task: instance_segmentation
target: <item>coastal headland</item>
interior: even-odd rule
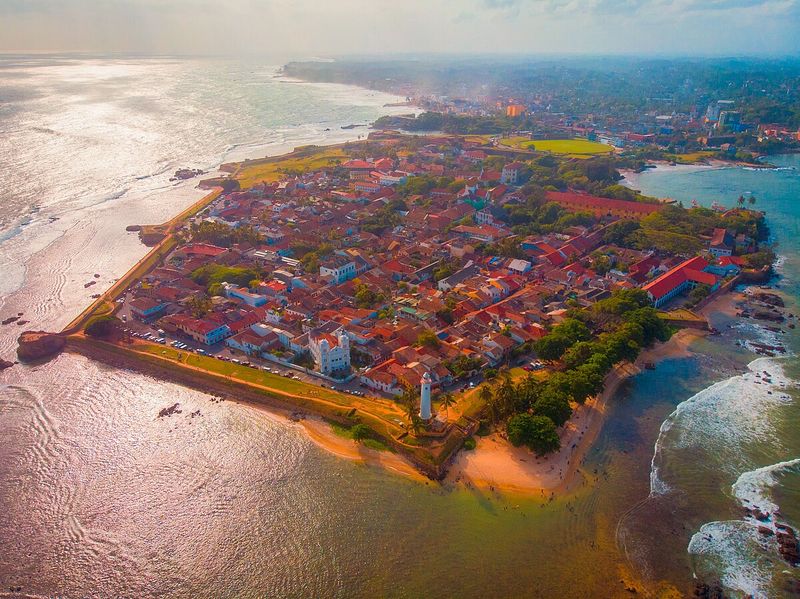
[[[239,309],[263,305],[259,294],[203,280],[188,298],[174,302],[175,309],[188,312],[168,334],[168,323],[131,311],[132,299],[147,298],[151,307],[160,271],[203,267],[187,247],[219,255],[229,274],[241,267],[245,252],[272,252],[269,244],[253,248],[253,238],[241,237],[242,225],[237,230],[220,223],[220,214],[241,209],[245,200],[268,206],[260,220],[280,248],[287,231],[298,230],[297,216],[287,218],[279,199],[264,201],[266,194],[295,194],[303,203],[314,202],[308,189],[331,198],[313,213],[316,220],[321,209],[351,220],[360,206],[367,206],[360,216],[371,228],[356,244],[374,243],[413,210],[398,205],[388,211],[394,191],[385,196],[380,192],[387,187],[366,180],[364,172],[382,167],[387,172],[369,176],[408,186],[427,174],[412,175],[391,168],[410,168],[413,151],[407,148],[419,143],[400,134],[380,131],[364,142],[298,148],[292,154],[223,165],[225,175],[200,183],[211,191],[199,201],[163,224],[139,226],[143,242],[154,247],[105,293],[102,293],[58,335],[46,335],[64,349],[122,369],[128,368],[224,398],[262,406],[286,419],[300,423],[312,441],[340,457],[372,463],[408,475],[526,494],[569,492],[576,481],[583,457],[600,431],[610,402],[624,381],[660,359],[685,354],[692,340],[709,329],[705,316],[685,309],[678,313],[656,312],[640,294],[631,298],[604,293],[608,301],[630,301],[643,324],[666,332],[668,326],[686,327],[648,337],[631,329],[638,340],[634,354],[623,352],[581,394],[556,401],[569,412],[559,426],[554,447],[537,452],[512,444],[492,415],[504,385],[533,386],[538,394],[551,379],[565,380],[574,366],[566,365],[559,354],[531,362],[538,340],[548,340],[575,317],[567,312],[577,308],[566,293],[560,303],[542,302],[534,307],[532,297],[550,297],[550,277],[563,270],[554,257],[545,261],[509,257],[500,271],[490,262],[482,270],[472,261],[456,264],[457,254],[476,256],[475,245],[480,251],[512,251],[511,256],[524,256],[517,250],[475,243],[490,229],[498,240],[516,237],[497,220],[484,231],[468,225],[470,214],[484,210],[492,195],[483,198],[474,190],[467,176],[476,163],[491,155],[494,160],[507,161],[504,149],[493,151],[481,138],[470,146],[462,135],[436,138],[438,145],[455,144],[461,153],[472,153],[462,167],[463,178],[451,182],[452,191],[438,192],[445,209],[459,214],[446,229],[420,229],[432,238],[420,238],[419,228],[398,237],[394,244],[422,242],[439,256],[412,277],[402,270],[382,282],[368,272],[338,281],[326,264],[332,254],[338,264],[356,255],[376,267],[380,259],[371,252],[348,254],[347,243],[335,254],[305,250],[302,260],[274,257],[280,268],[298,269],[291,277],[272,285],[251,280],[251,290],[263,285],[265,295],[284,295],[287,279],[300,289],[317,289],[319,297],[342,297],[331,289],[349,286],[352,300],[335,301],[348,314],[354,340],[368,334],[359,321],[379,319],[382,343],[417,356],[404,363],[410,373],[416,365],[436,373],[438,391],[428,422],[420,421],[425,409],[415,403],[414,381],[387,364],[400,358],[373,358],[371,367],[360,369],[363,392],[345,384],[352,376],[338,384],[324,371],[321,378],[292,375],[292,368],[308,375],[311,366],[285,361],[286,352],[275,343],[269,355],[263,343],[256,356],[248,349],[241,359],[232,358],[234,348],[242,354],[247,336],[233,335],[236,345],[218,340],[206,344],[216,346],[219,353],[186,347],[181,328],[235,299]],[[603,245],[603,235],[626,217],[607,218],[598,212],[593,223],[569,226],[566,248],[582,253],[584,277],[601,277],[599,257],[605,247],[611,256],[627,250],[627,259],[654,260],[644,252]],[[595,331],[571,342],[599,344],[591,339],[612,339],[604,323],[619,321],[619,315],[596,313]],[[586,155],[606,156],[599,148],[565,144],[563,161],[586,163]],[[705,312],[713,309],[733,280],[702,278],[718,290],[702,300]],[[468,277],[484,277],[494,291],[473,296],[463,283]],[[216,235],[240,232],[232,246],[198,237],[204,225]],[[474,342],[467,337],[455,343],[455,334],[468,332],[470,320],[485,327]],[[519,187],[493,182],[489,190],[502,187],[505,201],[518,201]],[[280,322],[290,305],[285,301],[263,318],[272,323]],[[663,205],[644,198],[627,204],[639,204],[644,215],[661,209]],[[563,216],[577,209],[569,203],[589,196],[564,194]],[[403,203],[431,192],[431,185],[402,196]],[[328,231],[331,242],[355,234],[341,228]],[[369,156],[377,147],[388,153],[383,167]],[[547,236],[532,243],[548,249],[559,237]],[[42,340],[20,338],[22,354]],[[609,210],[634,210],[618,200],[609,200]],[[335,344],[334,326],[317,334]],[[267,366],[277,360],[286,371],[279,375]],[[433,246],[450,235],[447,253]],[[397,310],[414,322],[398,326]],[[403,262],[390,256],[382,272]],[[529,315],[520,320],[508,309],[517,308]],[[420,327],[416,321],[430,319],[434,328]],[[536,157],[535,150],[508,150]],[[582,304],[584,310],[592,310],[593,299]],[[308,319],[337,318],[334,313]],[[313,327],[303,329],[308,336],[316,334]],[[149,327],[159,335],[139,333]],[[675,262],[664,261],[663,273]],[[163,314],[165,301],[153,313]]]

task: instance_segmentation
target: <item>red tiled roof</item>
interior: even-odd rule
[[[662,205],[606,198],[569,191],[565,192],[548,191],[546,195],[546,200],[550,202],[556,202],[562,205],[576,207],[587,207],[613,211],[620,211],[640,214],[645,215],[655,212],[661,209]]]
[[[725,266],[730,265],[728,264],[733,264],[737,266],[744,266],[745,262],[741,257],[737,256],[723,256],[718,261],[720,265]]]
[[[193,243],[182,248],[183,253],[190,255],[212,256],[217,256],[228,251],[224,248],[204,243]]]
[[[653,298],[657,299],[666,295],[674,289],[688,280],[696,281],[703,284],[714,285],[716,282],[716,277],[710,273],[702,272],[708,266],[708,262],[703,258],[698,256],[687,260],[677,266],[654,280],[643,287],[643,290],[649,293]]]
[[[356,160],[350,160],[341,165],[344,169],[360,170],[372,170],[375,166],[369,162],[355,159]]]

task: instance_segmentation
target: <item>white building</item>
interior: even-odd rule
[[[514,162],[504,166],[501,173],[501,183],[508,185],[516,185],[521,182],[521,178],[522,172],[525,167],[524,163]]]
[[[231,298],[236,298],[253,307],[258,307],[263,305],[267,302],[267,298],[265,296],[249,292],[248,290],[223,281],[222,286],[226,297]]]
[[[319,274],[322,276],[330,276],[337,285],[343,283],[348,280],[355,278],[357,274],[355,261],[340,255],[335,255],[320,265]]]
[[[349,340],[343,328],[337,331],[335,335],[325,333],[318,336],[309,338],[309,350],[319,372],[325,375],[329,375],[335,372],[348,371],[350,368],[350,349]]]

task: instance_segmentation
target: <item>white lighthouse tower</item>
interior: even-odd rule
[[[431,387],[432,381],[429,372],[425,372],[421,378],[420,410],[419,415],[423,421],[428,421],[432,418],[431,405]]]

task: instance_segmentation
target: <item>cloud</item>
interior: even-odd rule
[[[785,13],[797,10],[800,0],[481,0],[480,4],[487,10],[518,15],[524,12],[532,12],[538,14],[578,13],[583,14],[622,14],[656,12],[665,14],[714,13],[736,12],[745,9],[753,9],[766,13]]]
[[[0,0],[0,51],[63,51],[224,54],[263,54],[296,57],[315,55],[446,52],[451,53],[553,53],[710,54],[793,54],[799,52],[800,0],[403,0],[140,0]]]

